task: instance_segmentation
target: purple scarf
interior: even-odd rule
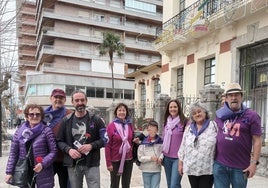
[[[167,119],[167,123],[165,127],[165,133],[163,143],[163,151],[166,153],[170,152],[169,151],[171,138],[172,134],[172,130],[179,124],[180,120],[179,116],[175,117],[177,118],[172,119],[172,118],[170,115]]]
[[[119,153],[122,154],[121,160],[120,162],[120,166],[118,172],[118,173],[120,176],[123,172],[124,165],[126,156],[126,154],[129,150],[130,148],[131,150],[131,147],[128,141],[128,131],[129,127],[128,124],[121,124],[114,121],[114,123],[118,133],[120,136],[122,140],[122,143],[119,150]]]
[[[44,127],[44,124],[41,122],[33,127],[34,128],[31,128],[28,121],[27,121],[19,128],[18,133],[19,140],[23,142],[24,143],[25,143],[30,140],[41,134],[42,131]]]
[[[228,119],[235,119],[235,117],[243,115],[247,108],[246,106],[242,105],[241,106],[241,110],[238,112],[233,112],[230,108],[227,102],[225,102],[223,107],[222,107],[218,110],[216,112],[216,116],[220,119],[224,121]]]
[[[206,130],[206,129],[209,125],[210,121],[208,118],[203,124],[201,129],[199,131],[197,130],[197,126],[195,122],[192,122],[190,125],[190,132],[192,133],[197,137]]]
[[[64,107],[58,108],[60,109],[53,110],[52,106],[50,106],[46,109],[45,110],[45,116],[43,120],[47,125],[48,126],[51,128],[52,128],[58,124],[62,119],[65,116],[66,112],[66,108]]]

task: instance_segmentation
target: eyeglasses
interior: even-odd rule
[[[28,113],[28,116],[32,118],[35,117],[40,117],[41,115],[41,113]]]

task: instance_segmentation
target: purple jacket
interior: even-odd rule
[[[43,123],[43,128],[41,134],[40,134],[36,137],[32,143],[33,157],[35,159],[36,157],[40,157],[44,158],[42,163],[43,169],[38,174],[36,177],[36,183],[38,188],[53,188],[54,186],[54,174],[52,164],[56,156],[57,150],[55,138],[53,133],[51,129],[44,124]],[[22,125],[21,127],[17,129],[13,138],[11,146],[9,158],[7,164],[6,170],[6,174],[13,174],[13,171],[15,167],[16,163],[19,158],[21,159],[25,158],[25,157],[27,153],[25,143],[20,140],[19,139],[19,134],[21,131],[20,129],[24,127]],[[36,165],[36,161],[34,160],[34,165]]]

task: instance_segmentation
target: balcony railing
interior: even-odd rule
[[[47,55],[49,56],[54,55],[70,57],[88,59],[90,59],[109,60],[108,57],[101,57],[99,56],[97,51],[87,50],[79,51],[78,49],[76,50],[72,49],[74,48],[55,47],[52,45],[43,45],[38,57],[37,63],[38,67],[42,62],[43,56]],[[141,65],[148,65],[154,63],[159,60],[156,57],[152,58],[146,57],[148,58],[137,56],[126,55],[121,58],[115,57],[114,56],[114,61],[123,63]]]
[[[53,12],[53,9],[43,9],[41,19],[43,20],[44,18],[53,19],[57,19],[70,22],[70,21],[82,24],[92,25],[94,26],[110,28],[112,29],[119,30],[132,33],[135,32],[138,34],[141,33],[147,35],[155,36],[156,30],[156,28],[153,28],[149,26],[145,27],[141,24],[138,23],[134,25],[135,24],[129,24],[130,22],[119,21],[117,22],[110,21],[106,19],[102,19],[101,17],[86,17],[70,15],[62,14]],[[39,28],[40,30],[40,26],[39,24]]]
[[[193,38],[197,38],[204,35],[208,32],[225,26],[225,25],[236,21],[263,8],[268,6],[268,0],[228,0],[224,1],[206,0],[199,0],[194,3],[164,23],[163,22],[162,29],[157,31],[157,38],[154,42],[156,49],[160,49],[173,42],[179,42],[183,43]],[[169,47],[174,49],[174,46]]]

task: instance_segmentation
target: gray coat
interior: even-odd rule
[[[54,174],[52,164],[56,156],[57,151],[56,142],[54,135],[51,129],[44,124],[43,123],[43,128],[41,134],[40,134],[36,137],[32,143],[33,159],[37,157],[42,157],[43,159],[42,165],[43,169],[38,174],[36,177],[36,183],[38,188],[53,188],[54,186]],[[20,140],[19,139],[19,133],[23,130],[19,130],[24,127],[22,125],[21,127],[17,129],[14,136],[12,141],[10,153],[6,169],[6,174],[13,174],[14,169],[17,161],[20,157],[20,159],[26,158],[25,157],[27,153],[25,143]],[[36,161],[34,160],[34,165],[36,165]]]

